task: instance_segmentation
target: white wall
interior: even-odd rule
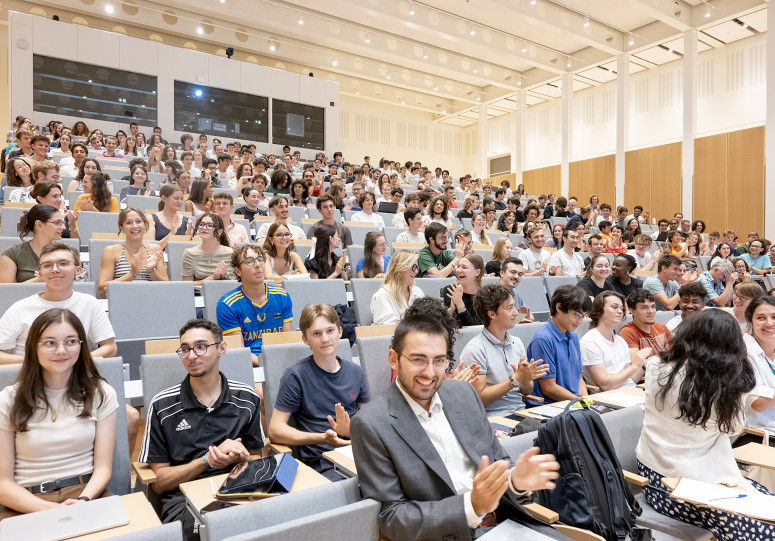
[[[51,118],[49,113],[34,113],[32,100],[33,90],[32,56],[37,54],[157,76],[158,80],[158,123],[168,141],[178,141],[183,132],[174,131],[174,80],[178,80],[321,107],[325,108],[325,153],[330,156],[339,146],[339,94],[338,83],[253,64],[122,35],[12,11],[9,15],[9,39],[11,70],[10,87],[10,108],[12,117],[18,114],[31,114],[36,124],[46,124]],[[128,132],[129,118],[126,123],[87,121],[90,128],[99,128],[110,134],[121,128]],[[282,146],[257,142],[258,152],[279,152]],[[315,150],[301,150],[303,157],[314,157]],[[74,123],[77,118],[58,115],[67,123]],[[271,138],[271,117],[269,131]]]
[[[765,51],[766,35],[761,34],[715,49],[710,49],[699,54],[697,137],[736,130],[764,124],[766,97],[766,64]],[[680,141],[682,137],[682,62],[678,60],[630,75],[630,125],[628,150]],[[575,161],[615,153],[616,143],[616,80],[573,93],[573,143],[571,160]],[[560,98],[528,107],[526,118],[527,141],[526,170],[559,164],[561,160]],[[488,156],[510,152],[513,146],[508,125],[514,121],[512,114],[488,120]],[[466,155],[466,168],[475,169],[476,152]],[[466,128],[466,133],[475,135],[479,129],[476,125]]]
[[[449,170],[453,177],[462,176],[467,170],[464,166],[464,154],[466,149],[464,129],[434,121],[431,114],[400,106],[393,106],[355,96],[341,95],[339,127],[340,144],[345,160],[360,164],[366,155],[370,156],[372,165],[377,165],[380,158],[385,157],[402,162],[418,161],[432,169],[438,166]]]

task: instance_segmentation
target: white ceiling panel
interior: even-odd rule
[[[457,117],[450,117],[438,122],[443,123],[461,127],[466,127],[475,124],[476,122],[464,119]]]
[[[684,53],[684,42],[683,38],[678,38],[664,43],[664,45],[682,54]],[[702,40],[698,40],[698,52],[702,52],[711,48],[710,45],[706,44]]]
[[[529,106],[535,105],[542,102],[546,101],[546,99],[545,99],[529,93],[526,96],[526,104]]]
[[[759,32],[767,32],[767,12],[765,8],[761,10],[744,16],[738,17],[738,19],[747,24],[752,28]]]
[[[751,29],[744,28],[740,25],[733,21],[728,21],[706,29],[703,32],[725,43],[733,42],[754,35]]]
[[[670,52],[658,46],[640,52],[635,55],[637,57],[657,65],[664,64],[681,58],[681,56]]]
[[[596,67],[589,70],[586,70],[577,74],[578,75],[597,82],[599,83],[603,83],[614,80],[616,79],[616,75],[608,70]]]
[[[492,103],[493,106],[512,111],[517,109],[517,105],[515,100],[511,99],[503,99]]]
[[[561,97],[562,93],[561,89],[553,84],[545,84],[538,87],[531,89],[531,91],[543,97],[557,98]]]

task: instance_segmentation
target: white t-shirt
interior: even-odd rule
[[[595,328],[588,331],[580,340],[580,346],[584,378],[588,381],[593,381],[586,367],[596,365],[603,364],[607,374],[615,374],[621,372],[630,362],[629,346],[622,337],[614,334],[613,341],[608,340]],[[620,387],[636,388],[636,384],[629,377]]]
[[[410,295],[408,303],[402,299],[400,304],[396,301],[384,287],[380,287],[371,300],[370,309],[372,313],[374,325],[383,325],[387,324],[394,325],[399,323],[408,307],[412,305],[416,299],[424,297],[424,292],[417,286],[412,286],[410,290]]]
[[[404,229],[408,227],[408,225],[404,217],[403,213],[399,212],[400,213],[396,213],[392,220],[392,227],[396,228],[400,228]]]
[[[551,257],[551,253],[542,249],[538,254],[530,249],[526,249],[521,252],[518,257],[523,263],[526,272],[533,272],[540,269],[544,261],[549,259]]]
[[[404,231],[398,235],[395,242],[402,243],[418,243],[425,244],[425,240],[424,233],[418,232],[418,236],[414,236],[408,231]]]
[[[772,389],[775,385],[775,364],[766,355],[756,339],[751,334],[744,334],[743,339],[746,346],[748,359],[754,369],[757,387],[754,392],[760,387],[768,388]],[[775,407],[758,413],[749,407],[746,411],[747,420],[746,425],[754,427],[762,427],[775,428]]]
[[[375,212],[368,214],[362,211],[358,211],[352,215],[352,221],[367,223],[371,223],[376,227],[382,230],[385,226],[383,218]]]
[[[30,418],[27,431],[16,433],[14,438],[15,450],[14,481],[21,486],[27,487],[54,480],[92,473],[94,468],[94,443],[97,423],[116,411],[118,407],[116,391],[104,381],[99,381],[105,397],[101,403],[96,398],[89,418],[78,418],[81,408],[64,401],[65,389],[56,390],[46,389],[47,400],[56,412],[56,421],[52,422],[51,411],[39,412]],[[18,385],[9,386],[0,391],[0,429],[15,433],[9,418],[10,408]]]
[[[669,331],[674,337],[677,327],[683,322],[682,314],[678,314],[671,319],[665,324]]]
[[[636,261],[638,267],[644,267],[649,261],[651,257],[651,253],[645,252],[643,257],[637,256],[636,250],[632,249],[627,251],[627,255],[632,256]]]
[[[37,294],[18,301],[11,306],[0,319],[0,350],[19,355],[23,355],[25,350],[25,344],[29,330],[34,320],[44,311],[54,308],[61,308],[71,310],[81,322],[89,341],[95,345],[102,341],[114,338],[115,334],[105,311],[96,298],[88,294],[73,292],[72,296],[64,301],[53,302],[44,300]]]
[[[306,239],[306,236],[302,228],[299,227],[290,223],[283,224],[288,228],[291,234],[293,239]],[[264,238],[268,235],[268,230],[274,222],[265,221],[261,223],[257,233],[257,238]]]
[[[579,253],[575,252],[570,255],[567,254],[564,249],[559,249],[551,255],[549,261],[547,268],[550,268],[554,266],[560,266],[561,268],[560,273],[554,275],[571,276],[578,276],[582,271],[584,267],[582,256]]]

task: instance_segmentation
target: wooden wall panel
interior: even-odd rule
[[[726,201],[726,225],[737,232],[743,240],[749,231],[754,231],[764,235],[765,137],[765,127],[757,127],[728,133],[727,188],[725,195],[714,190],[718,195],[717,209]]]
[[[638,204],[651,211],[652,207],[651,180],[652,172],[652,147],[625,152],[625,171],[624,204],[629,210]]]
[[[704,219],[708,231],[713,230],[723,230],[727,222],[726,207],[728,150],[727,146],[728,135],[726,133],[695,139],[694,163],[693,202],[692,219]]]
[[[543,194],[555,193],[559,198],[561,186],[561,169],[560,165],[556,165],[522,172],[522,177],[525,188],[527,194],[537,196]]]
[[[682,199],[681,190],[682,168],[682,144],[681,142],[652,147],[651,160],[651,197],[650,216],[658,221],[661,217],[669,219],[677,212],[681,211]],[[644,210],[648,208],[644,205]]]
[[[601,202],[609,202],[613,205],[615,201],[615,179],[616,175],[615,166],[615,154],[569,163],[569,195],[578,197],[578,206],[581,207],[589,203],[589,197],[593,194],[597,194]]]
[[[508,180],[512,189],[514,189],[517,187],[516,180],[516,173],[508,173],[486,178],[483,179],[483,184],[490,184],[494,186],[499,186],[503,180]]]

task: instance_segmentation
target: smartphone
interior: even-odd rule
[[[203,515],[209,512],[219,510],[237,505],[237,504],[230,502],[214,500],[206,506],[201,509],[200,512]]]

